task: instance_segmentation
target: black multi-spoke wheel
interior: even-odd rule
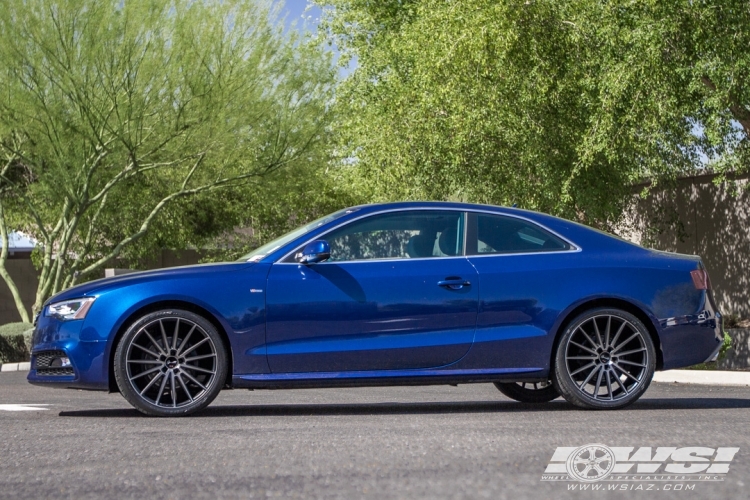
[[[125,398],[141,412],[156,416],[177,416],[192,413],[206,406],[214,399],[225,383],[227,371],[226,351],[221,338],[211,323],[195,314],[180,309],[150,313],[134,323],[123,336],[116,350],[114,372],[119,389]]]
[[[636,401],[646,390],[653,376],[656,358],[653,342],[648,331],[641,321],[628,312],[615,309],[595,309],[587,312],[576,318],[566,330],[559,342],[556,355],[553,380],[556,388],[565,399],[576,406],[593,409],[611,409],[623,407]]]
[[[527,403],[542,403],[551,401],[555,399],[560,395],[554,387],[551,381],[543,381],[541,382],[527,382],[501,383],[497,382],[494,384],[498,390],[506,396],[517,401]]]

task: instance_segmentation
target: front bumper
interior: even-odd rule
[[[80,340],[85,320],[61,321],[55,318],[40,316],[36,325],[32,339],[31,366],[27,379],[32,384],[45,386],[101,390],[109,390],[106,356],[106,341],[88,340]],[[50,360],[65,355],[70,361],[70,368],[51,369]]]

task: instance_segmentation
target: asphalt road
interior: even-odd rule
[[[654,384],[640,401],[627,409],[610,412],[579,411],[561,400],[536,407],[507,400],[490,384],[448,386],[275,391],[224,391],[207,410],[191,418],[159,419],[140,416],[120,395],[36,387],[25,383],[25,373],[1,373],[0,378],[0,498],[29,499],[64,498],[314,498],[337,499],[370,498],[474,498],[503,499],[590,498],[750,498],[750,389]],[[664,491],[664,482],[651,491],[569,491],[569,483],[541,482],[541,475],[557,446],[577,446],[598,442],[611,446],[693,446],[741,448],[723,482],[696,482],[692,491]],[[40,405],[45,410],[11,411],[14,404]]]

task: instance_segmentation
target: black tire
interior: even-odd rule
[[[625,311],[611,308],[597,308],[586,312],[575,318],[566,329],[558,343],[553,374],[553,383],[558,392],[571,404],[586,409],[618,409],[633,403],[646,391],[653,377],[656,363],[656,354],[654,344],[646,327],[637,317]]]
[[[204,408],[213,401],[225,384],[228,368],[227,353],[222,339],[212,324],[203,317],[184,310],[172,309],[154,312],[141,317],[129,327],[119,342],[114,357],[114,373],[117,384],[124,398],[138,410],[147,415],[165,417],[189,415]]]
[[[515,383],[504,383],[496,382],[494,384],[499,391],[506,396],[514,400],[525,403],[545,403],[553,400],[559,397],[560,395],[551,382],[543,383],[538,382],[524,383],[519,382]]]

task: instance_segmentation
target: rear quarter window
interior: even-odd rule
[[[518,218],[488,214],[473,214],[473,220],[475,237],[469,243],[469,253],[475,255],[525,253],[571,250],[571,246],[562,239],[531,222]]]

